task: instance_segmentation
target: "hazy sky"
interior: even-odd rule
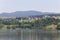
[[[8,12],[21,11],[34,10],[39,11],[43,11],[46,12],[44,11],[49,12],[60,12],[60,0],[0,0],[0,12]]]

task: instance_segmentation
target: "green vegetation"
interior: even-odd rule
[[[0,20],[0,29],[18,29],[19,28],[24,29],[28,28],[29,29],[40,29],[49,30],[53,30],[60,29],[60,16],[45,16],[47,17],[43,16],[41,17],[21,17],[11,18],[7,18],[3,17],[5,18],[1,17]]]

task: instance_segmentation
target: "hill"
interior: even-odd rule
[[[16,17],[27,16],[33,16],[40,15],[38,16],[43,15],[51,15],[49,16],[56,15],[60,15],[59,13],[54,13],[46,12],[34,11],[15,11],[17,12],[7,13],[1,13],[0,16],[7,17]]]

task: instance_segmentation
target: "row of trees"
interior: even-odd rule
[[[14,28],[12,29],[19,28],[25,28],[34,29],[32,28],[38,29],[42,29],[46,27],[47,25],[51,25],[52,24],[57,25],[56,29],[59,29],[60,28],[59,24],[60,26],[59,22],[60,24],[60,19],[50,18],[42,18],[38,20],[33,19],[33,20],[32,22],[30,18],[30,20],[28,19],[27,19],[29,21],[23,21],[26,20],[26,19],[23,19],[22,23],[21,21],[20,23],[21,19],[22,18],[19,19],[18,17],[17,19],[15,18],[11,19],[13,18],[8,18],[6,19],[0,19],[0,28],[5,27],[3,26],[7,25],[7,29]],[[13,25],[12,27],[10,26]],[[16,25],[16,26],[15,27],[15,25]]]

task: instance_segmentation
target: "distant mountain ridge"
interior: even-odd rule
[[[0,16],[5,17],[16,17],[27,16],[31,16],[42,15],[60,15],[59,13],[54,13],[46,12],[34,11],[15,11],[17,12],[7,13],[1,13]]]

